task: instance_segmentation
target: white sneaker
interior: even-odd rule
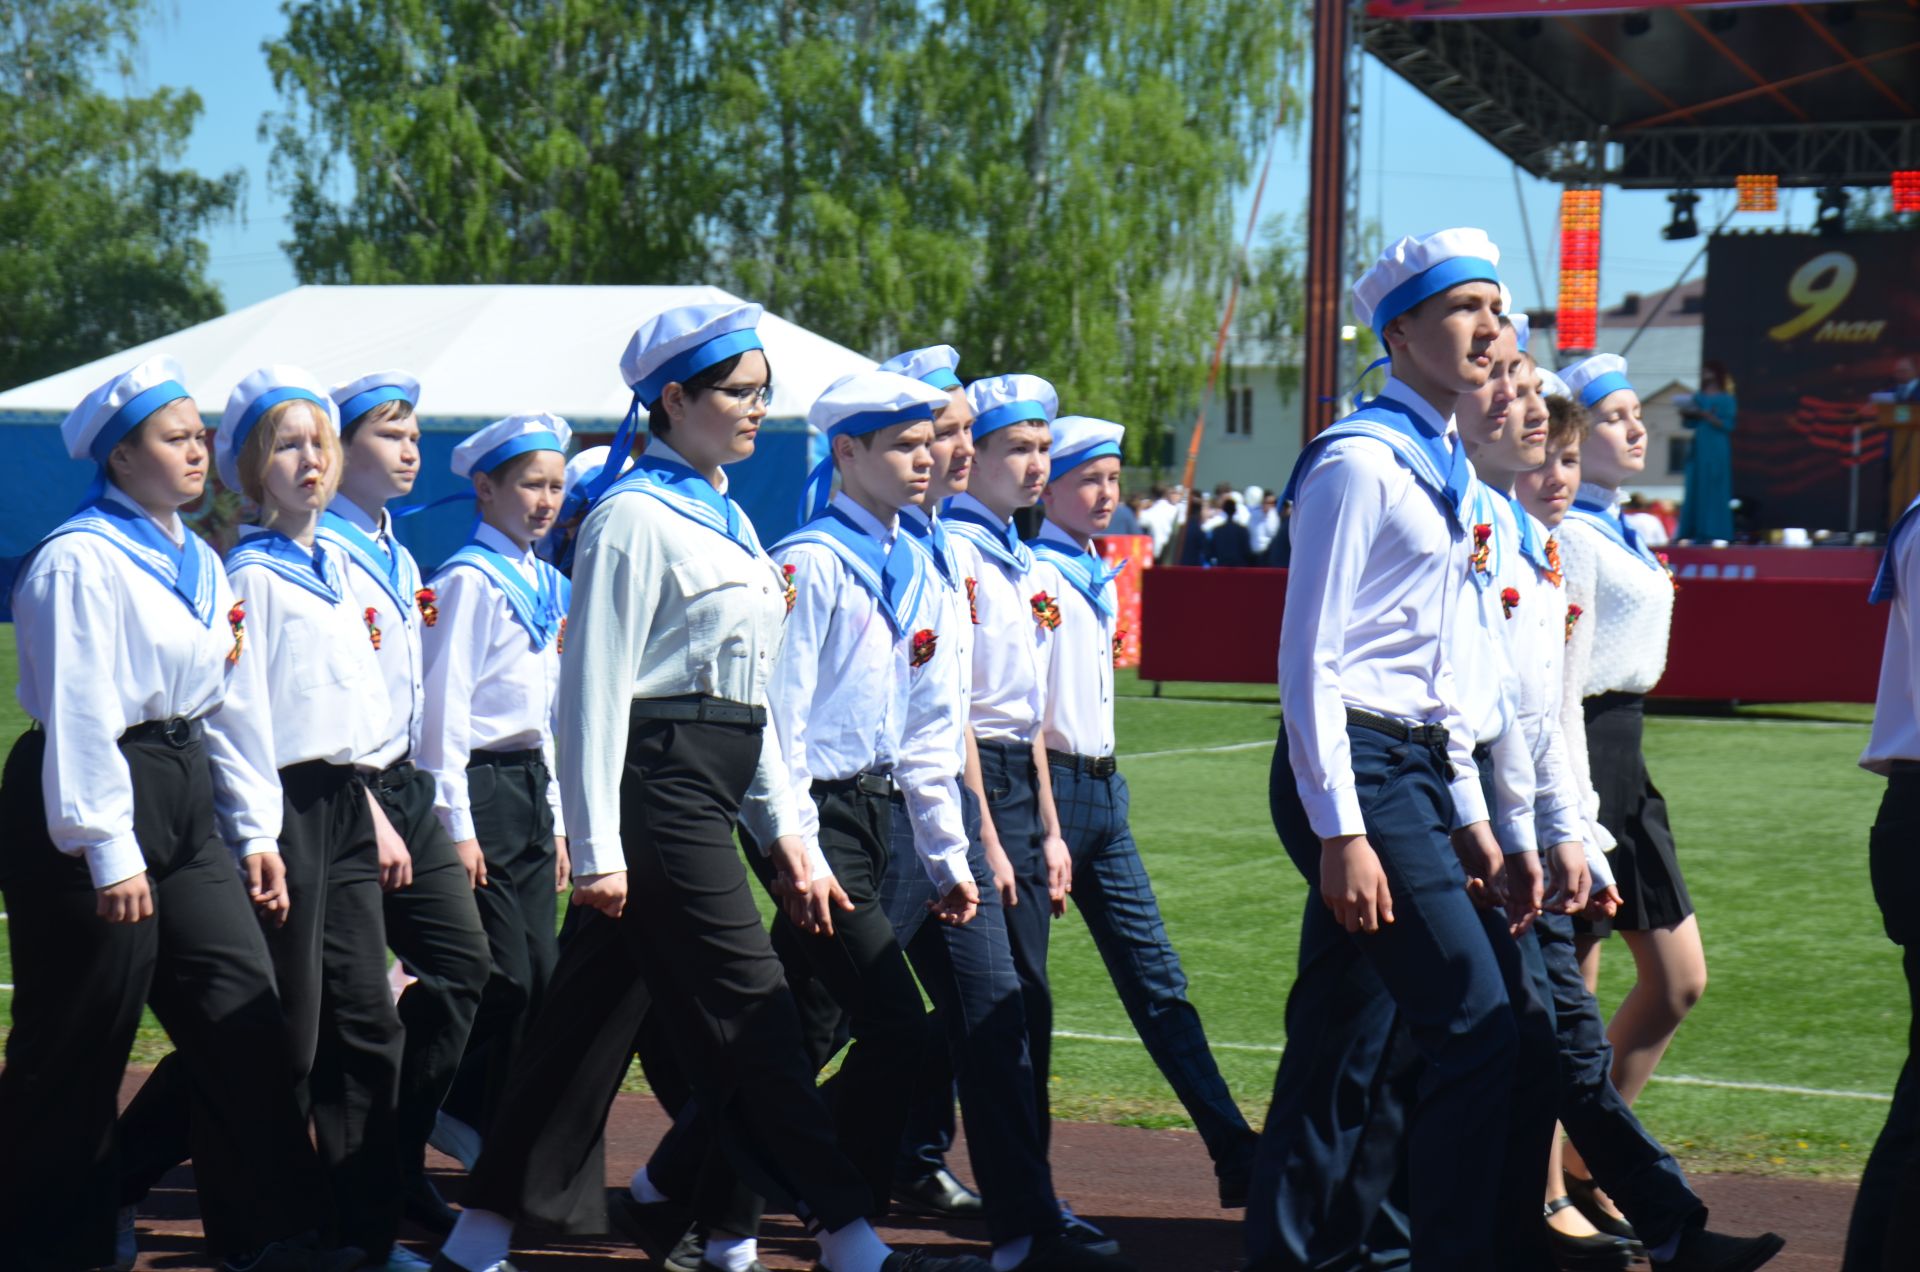
[[[136,1206],[121,1206],[116,1213],[115,1248],[115,1259],[112,1265],[114,1272],[131,1272],[138,1259],[138,1250],[136,1226]]]
[[[1069,1204],[1063,1199],[1059,1202],[1062,1226],[1061,1231],[1064,1238],[1071,1243],[1097,1254],[1111,1258],[1118,1256],[1120,1248],[1118,1242],[1090,1223],[1076,1215]]]
[[[384,1266],[385,1272],[420,1272],[431,1267],[430,1261],[396,1243],[390,1250]]]
[[[444,1111],[436,1113],[435,1123],[427,1142],[436,1150],[457,1161],[470,1173],[479,1160],[483,1145],[481,1134],[472,1127]]]

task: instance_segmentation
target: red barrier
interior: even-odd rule
[[[1681,581],[1666,672],[1653,696],[1754,701],[1873,701],[1887,625],[1887,607],[1867,604],[1867,586],[1857,579],[1695,579]],[[1274,684],[1287,572],[1281,570],[1162,567],[1145,572],[1142,620],[1146,635],[1140,670],[1142,679]]]
[[[1870,583],[1877,571],[1882,552],[1880,548],[1860,547],[1789,548],[1766,546],[1716,548],[1664,548],[1676,573],[1683,581],[1695,578],[1771,579],[1855,579]]]

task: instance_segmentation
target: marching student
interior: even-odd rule
[[[1279,679],[1285,719],[1272,767],[1273,820],[1290,857],[1325,904],[1306,906],[1298,975],[1287,1005],[1288,1039],[1261,1144],[1249,1214],[1249,1250],[1255,1268],[1297,1267],[1364,1240],[1393,1176],[1393,1160],[1344,1171],[1399,1020],[1423,1064],[1405,1151],[1412,1258],[1423,1269],[1533,1266],[1535,1246],[1508,1233],[1538,1233],[1537,1167],[1506,1169],[1514,1154],[1545,1156],[1541,1125],[1551,1126],[1552,1033],[1543,1015],[1516,1007],[1532,997],[1509,924],[1531,917],[1525,872],[1503,872],[1446,646],[1472,550],[1463,508],[1471,471],[1450,414],[1457,398],[1485,383],[1498,326],[1497,250],[1481,230],[1455,229],[1398,240],[1353,287],[1355,310],[1390,350],[1391,374],[1381,395],[1316,439],[1301,457],[1284,497],[1295,505],[1291,571],[1280,645]],[[1485,908],[1504,899],[1508,916]]]
[[[397,1002],[404,1035],[396,1125],[407,1218],[439,1234],[450,1230],[455,1217],[424,1172],[424,1152],[438,1111],[458,1068],[489,971],[489,952],[473,893],[485,880],[485,861],[476,846],[463,859],[434,812],[435,779],[416,764],[426,707],[422,648],[428,618],[437,618],[434,593],[426,588],[412,553],[396,538],[387,502],[412,492],[419,470],[418,382],[408,374],[392,371],[367,375],[331,390],[343,424],[344,466],[340,489],[319,522],[318,540],[347,565],[347,585],[366,624],[390,707],[389,736],[377,750],[399,757],[368,778],[374,797],[407,848],[408,877],[387,879],[382,905],[388,944],[414,978]]]
[[[602,445],[583,449],[566,461],[562,502],[552,530],[535,544],[536,553],[566,573],[570,572],[574,548],[580,525],[588,509],[587,493],[603,471],[610,454],[610,447]],[[633,458],[629,457],[620,469],[622,473],[632,468]]]
[[[570,868],[552,756],[553,725],[568,604],[568,579],[534,554],[532,546],[553,527],[563,496],[568,424],[556,415],[537,413],[508,416],[468,436],[452,451],[451,471],[471,481],[479,515],[468,541],[442,564],[429,583],[431,612],[423,612],[425,703],[418,762],[435,780],[435,812],[463,862],[479,856],[473,893],[490,950],[490,967],[459,1074],[433,1130],[434,1142],[470,1163],[500,1100],[516,1048],[537,1007],[556,960],[557,893],[565,887]]]
[[[1187,997],[1187,982],[1129,824],[1130,791],[1114,760],[1114,661],[1127,634],[1120,626],[1113,576],[1092,546],[1119,504],[1122,425],[1068,415],[1053,421],[1048,483],[1042,496],[1047,516],[1029,546],[1035,558],[1034,584],[1055,601],[1059,618],[1048,640],[1043,734],[1054,802],[1071,856],[1074,906],[1085,921],[1138,1035],[1191,1116],[1214,1162],[1222,1207],[1245,1206],[1257,1138],[1238,1109],[1213,1057],[1198,1013]]]
[[[787,611],[787,583],[726,491],[725,466],[750,456],[771,395],[771,372],[757,332],[758,304],[681,306],[650,318],[631,339],[621,365],[652,438],[631,473],[595,484],[576,552],[570,652],[562,662],[560,772],[575,858],[574,903],[594,909],[565,945],[545,1006],[529,1032],[457,1225],[434,1266],[488,1272],[505,1264],[515,1221],[604,1226],[604,1160],[598,1151],[607,1115],[650,1007],[665,1012],[687,1077],[743,1181],[809,1224],[828,1272],[988,1272],[983,1260],[891,1251],[871,1228],[872,1186],[835,1144],[832,1119],[815,1085],[798,1014],[732,839],[743,802],[760,803],[763,840],[793,904],[820,910],[813,878],[778,734],[767,726],[766,691]],[[711,1239],[702,1260],[731,1272],[746,1245]],[[626,455],[634,437],[633,415],[616,436],[612,454]]]
[[[1597,794],[1597,808],[1587,811],[1617,842],[1609,857],[1622,902],[1612,919],[1581,919],[1576,924],[1581,964],[1590,988],[1597,986],[1601,942],[1610,931],[1619,931],[1635,962],[1636,980],[1609,1022],[1614,1084],[1629,1103],[1638,1097],[1680,1024],[1705,990],[1707,971],[1700,930],[1678,860],[1664,800],[1652,782],[1641,747],[1645,697],[1664,671],[1675,588],[1665,563],[1620,519],[1619,488],[1644,468],[1647,433],[1623,358],[1601,353],[1560,373],[1567,387],[1591,421],[1580,455],[1583,482],[1558,533],[1568,602],[1583,611],[1565,647],[1563,722],[1578,785]],[[1629,1236],[1604,1197],[1596,1195],[1576,1147],[1566,1157],[1568,1195],[1597,1227]]]
[[[1560,1059],[1559,1116],[1601,1185],[1626,1213],[1656,1268],[1666,1272],[1741,1272],[1761,1266],[1785,1245],[1772,1232],[1743,1240],[1705,1230],[1706,1210],[1668,1151],[1644,1129],[1611,1082],[1612,1057],[1598,1005],[1579,968],[1571,908],[1546,905],[1532,928],[1550,987]],[[1584,411],[1566,397],[1557,376],[1532,365],[1522,387],[1520,424],[1475,451],[1476,471],[1498,490],[1511,482],[1515,496],[1547,546],[1547,568],[1517,575],[1514,633],[1524,710],[1541,716],[1548,735],[1543,749],[1541,823],[1547,824],[1583,807],[1570,765],[1549,758],[1559,739],[1562,681],[1559,653],[1583,612],[1568,609],[1554,537],[1580,484],[1579,449],[1588,425]],[[1634,1244],[1594,1227],[1566,1196],[1557,1135],[1547,1174],[1546,1219],[1562,1267],[1625,1268]],[[1594,913],[1610,914],[1619,903],[1597,826],[1580,824],[1593,877]],[[1576,833],[1574,822],[1546,836]],[[1548,795],[1549,780],[1560,792]]]
[[[1893,524],[1869,601],[1889,605],[1888,627],[1870,737],[1859,762],[1863,769],[1889,779],[1869,838],[1869,865],[1873,890],[1888,938],[1899,947],[1910,998],[1908,1052],[1886,1119],[1863,1173],[1850,1221],[1843,1272],[1879,1272],[1899,1265],[1899,1251],[1910,1247],[1905,1232],[1920,1201],[1920,916],[1920,868],[1913,849],[1920,834],[1920,709],[1914,673],[1916,644],[1915,599],[1920,596],[1920,561],[1914,550],[1915,501]]]
[[[177,361],[161,355],[89,392],[60,426],[69,456],[97,464],[97,480],[85,503],[29,553],[10,599],[18,642],[20,703],[34,723],[10,751],[0,792],[11,833],[0,842],[0,877],[12,962],[12,1022],[0,1088],[0,1241],[8,1266],[35,1272],[133,1265],[130,1222],[116,1243],[115,1213],[123,1169],[115,1124],[118,1092],[143,1006],[150,1003],[176,1047],[171,1067],[183,1071],[181,1139],[190,1138],[207,1241],[228,1267],[270,1272],[353,1267],[362,1252],[315,1251],[308,1238],[325,1208],[319,1171],[293,1086],[294,1061],[258,913],[276,923],[289,914],[279,788],[261,695],[265,660],[216,553],[184,524],[179,509],[204,495],[208,458],[203,424]]]
[[[407,740],[389,730],[389,705],[368,625],[346,584],[346,562],[317,538],[318,522],[340,483],[343,465],[334,404],[324,388],[297,366],[268,366],[245,376],[231,394],[213,443],[221,480],[259,508],[259,524],[244,527],[225,564],[236,595],[244,600],[247,642],[262,660],[264,700],[252,705],[269,719],[284,806],[280,838],[290,906],[286,921],[267,932],[300,1089],[307,1093],[342,1239],[386,1265],[402,1268],[417,1260],[393,1244],[399,1220],[400,1163],[395,1140],[395,1105],[403,1039],[387,976],[382,888],[405,882],[408,854],[370,790],[368,778],[399,757]],[[124,1201],[138,1200],[186,1150],[174,1120],[186,1101],[176,1072],[163,1084],[164,1061],[121,1118],[121,1134],[145,1159],[130,1173]]]

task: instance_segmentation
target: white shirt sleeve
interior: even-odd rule
[[[651,535],[635,532],[638,498],[613,500],[604,513],[588,521],[576,550],[568,625],[569,649],[562,659],[555,732],[556,772],[570,835],[569,850],[575,876],[591,876],[627,870],[621,835],[620,790],[625,768],[635,672],[658,602],[664,576]]]
[[[807,715],[814,700],[823,648],[838,597],[841,566],[828,552],[797,545],[775,557],[781,564],[793,563],[799,566],[792,579],[797,598],[788,617],[768,687],[768,737],[777,740],[796,815],[794,831],[803,842],[816,876],[832,874],[819,845],[818,811],[811,796],[812,777],[807,760]],[[758,840],[764,827],[758,814],[749,829]]]
[[[1598,564],[1593,545],[1578,533],[1559,535],[1567,606],[1578,606],[1582,614],[1573,622],[1565,644],[1561,709],[1561,727],[1574,787],[1580,801],[1582,815],[1589,824],[1599,830],[1599,800],[1592,783],[1587,750],[1584,710],[1585,686],[1593,653],[1596,616],[1594,612]],[[1598,846],[1611,849],[1611,835]]]
[[[1517,722],[1491,744],[1495,806],[1492,812],[1493,829],[1504,854],[1509,855],[1538,850],[1535,833],[1535,761],[1523,728]]]
[[[952,741],[968,707],[961,702],[958,678],[949,675],[944,684],[923,683],[919,678],[946,670],[951,653],[909,673],[915,678],[909,689],[907,719],[900,746],[895,775],[911,820],[916,850],[928,875],[942,896],[962,882],[973,882]],[[929,580],[928,603],[940,605],[942,621],[934,625],[937,642],[951,641],[953,609],[938,580]],[[902,543],[895,550],[915,550]]]
[[[215,812],[223,838],[239,857],[278,851],[284,810],[268,707],[266,660],[262,650],[243,641],[241,656],[227,672],[224,701],[205,720],[206,743],[212,772]],[[215,622],[223,625],[234,602],[232,590],[223,577],[220,583]]]
[[[1366,833],[1352,770],[1345,705],[1340,690],[1338,670],[1357,586],[1388,509],[1388,492],[1379,472],[1365,462],[1365,451],[1335,441],[1301,482],[1296,496],[1295,539],[1283,613],[1278,679],[1292,768],[1310,826],[1319,838]]]
[[[125,730],[125,708],[111,674],[120,640],[138,636],[121,631],[122,602],[111,584],[62,566],[35,570],[18,585],[15,601],[17,638],[23,651],[22,666],[32,666],[40,676],[39,701],[47,703],[42,784],[49,838],[62,853],[85,858],[95,888],[104,888],[142,873],[147,867],[133,828],[134,802],[130,770],[116,742]]]
[[[549,776],[546,795],[553,816],[553,834],[556,839],[567,837],[564,803],[561,793],[558,774],[556,735],[559,715],[558,675],[548,682],[553,688],[540,748]],[[556,657],[564,667],[565,658],[563,653],[556,649],[542,652],[542,657]],[[556,638],[556,645],[565,639],[563,635]]]
[[[484,658],[493,599],[490,584],[473,569],[446,570],[437,592],[438,622],[423,635],[425,697],[420,761],[436,780],[435,812],[455,843],[476,838],[469,796],[467,767],[471,752],[471,709],[479,665]]]

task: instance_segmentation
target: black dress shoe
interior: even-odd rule
[[[406,1220],[431,1233],[443,1237],[451,1232],[458,1218],[458,1212],[445,1202],[431,1179],[423,1174],[409,1174],[404,1184],[403,1215]]]
[[[662,1263],[676,1247],[691,1225],[691,1207],[674,1199],[653,1203],[642,1203],[634,1199],[626,1188],[610,1190],[609,1216],[615,1228],[645,1252],[650,1260]]]
[[[1745,1238],[1712,1232],[1703,1228],[1690,1228],[1683,1235],[1673,1259],[1652,1261],[1654,1272],[1752,1272],[1767,1263],[1784,1248],[1785,1240],[1772,1232]]]
[[[1133,1272],[1132,1265],[1119,1256],[1117,1243],[1109,1243],[1108,1248],[1103,1249],[1074,1240],[1068,1231],[1036,1236],[1027,1257],[1016,1267],[1015,1272]]]
[[[991,1263],[976,1256],[967,1255],[955,1256],[935,1255],[921,1248],[908,1251],[893,1250],[882,1263],[882,1272],[994,1272]],[[833,1272],[825,1263],[816,1263],[812,1272]]]
[[[1600,1233],[1629,1242],[1636,1257],[1644,1257],[1644,1247],[1631,1225],[1625,1219],[1610,1213],[1598,1200],[1599,1188],[1591,1178],[1582,1178],[1569,1172],[1562,1172],[1569,1200]]]
[[[1546,1227],[1549,1243],[1557,1267],[1563,1272],[1625,1272],[1633,1260],[1632,1248],[1622,1239],[1603,1233],[1575,1235],[1559,1231],[1549,1222]],[[1576,1208],[1571,1200],[1564,1196],[1546,1204],[1544,1217],[1548,1220],[1561,1211]]]
[[[918,1179],[896,1181],[892,1189],[894,1198],[905,1211],[948,1218],[978,1218],[984,1215],[984,1204],[981,1197],[962,1183],[944,1166]]]

